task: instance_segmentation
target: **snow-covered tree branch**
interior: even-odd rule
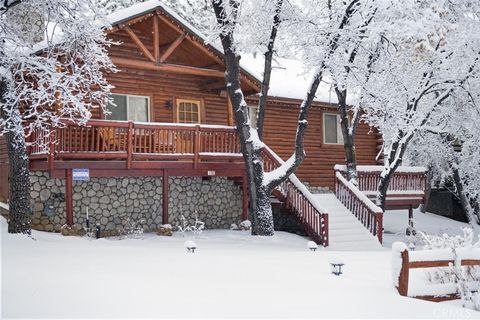
[[[90,119],[92,109],[105,107],[109,99],[110,86],[104,78],[104,72],[115,70],[107,54],[107,47],[112,44],[107,40],[103,29],[107,24],[104,18],[104,13],[95,0],[78,1],[60,0],[25,0],[20,3],[14,2],[5,3],[0,18],[0,67],[1,99],[2,103],[0,127],[7,140],[10,162],[10,215],[9,232],[29,232],[29,176],[26,138],[34,131],[50,132],[52,128],[62,125],[61,119],[66,117],[82,125]]]

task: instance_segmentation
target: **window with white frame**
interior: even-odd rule
[[[324,143],[327,144],[343,144],[344,142],[340,124],[340,115],[335,114],[323,113],[323,125],[324,131],[323,129]]]
[[[257,106],[256,106],[248,106],[249,114],[250,124],[252,128],[257,129],[258,108]]]
[[[109,105],[107,110],[111,112],[105,119],[114,120],[129,120],[143,122],[148,122],[149,120],[150,98],[147,96],[143,96],[120,94],[112,94],[113,101],[115,105]]]

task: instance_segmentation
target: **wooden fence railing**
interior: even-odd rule
[[[292,211],[297,216],[299,220],[304,226],[307,233],[314,241],[326,247],[329,243],[328,224],[328,213],[319,207],[318,203],[314,200],[312,195],[293,173],[290,177],[274,190],[273,194],[285,203],[286,207]],[[262,154],[264,163],[264,169],[266,173],[274,170],[282,165],[283,160],[269,148],[265,147]]]
[[[426,168],[422,167],[399,167],[395,172],[391,179],[388,190],[392,194],[410,194],[415,195],[422,194],[426,188]],[[363,192],[368,194],[377,192],[380,179],[379,178],[384,166],[357,166],[358,182],[358,189]],[[336,165],[334,170],[341,172],[345,177],[346,173],[346,165]]]
[[[436,250],[409,251],[403,243],[404,250],[400,252],[393,252],[393,254],[401,254],[401,268],[398,276],[398,280],[395,284],[400,295],[404,296],[408,296],[424,300],[437,301],[435,302],[459,299],[459,295],[455,292],[456,287],[455,285],[451,286],[454,292],[446,292],[434,294],[424,294],[418,295],[409,293],[409,285],[410,269],[447,267],[452,266],[455,262],[453,258],[453,254],[450,249]],[[480,266],[480,249],[460,248],[461,249],[456,249],[462,256],[460,260],[461,266]],[[439,253],[440,260],[432,260],[431,257],[435,255],[435,251]],[[424,257],[425,252],[427,252],[428,257]]]
[[[90,160],[121,159],[126,160],[129,168],[133,160],[190,160],[196,165],[200,160],[212,158],[240,159],[241,157],[237,135],[234,127],[201,125],[168,124],[160,123],[139,123],[127,121],[90,120],[85,127],[66,121],[63,126],[55,129],[50,133],[42,131],[34,132],[31,139],[38,142],[31,145],[30,154],[32,158],[46,157],[50,159],[75,159]]]
[[[371,233],[378,238],[379,242],[382,243],[383,231],[383,211],[377,206],[354,185],[346,180],[338,170],[335,174],[336,181],[335,186],[335,195],[339,200],[367,229]]]

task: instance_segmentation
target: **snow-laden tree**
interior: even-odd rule
[[[301,163],[305,156],[304,149],[304,136],[308,121],[308,112],[326,68],[326,61],[337,49],[340,35],[348,25],[351,18],[357,11],[358,0],[348,1],[339,9],[342,13],[329,31],[317,35],[318,28],[311,28],[313,24],[304,2],[296,3],[283,1],[213,0],[212,3],[218,23],[218,31],[225,56],[227,89],[234,109],[236,125],[246,166],[249,188],[251,211],[253,218],[253,234],[270,235],[274,233],[272,212],[269,198],[272,190],[288,178]],[[264,146],[262,142],[264,118],[272,67],[272,61],[278,54],[276,43],[277,37],[281,40],[281,52],[296,52],[290,31],[294,28],[311,41],[326,41],[322,52],[318,53],[311,65],[315,68],[310,85],[305,90],[305,97],[300,106],[294,151],[288,160],[278,168],[268,173],[264,173],[262,153]],[[264,57],[264,67],[258,107],[257,128],[251,128],[248,110],[239,81],[241,54],[247,52],[262,53]],[[309,8],[315,8],[315,4],[322,5],[312,0]],[[321,17],[315,16],[320,20],[328,20],[328,16]]]
[[[451,185],[454,193],[460,201],[470,223],[476,232],[480,231],[479,201],[480,197],[479,185],[480,173],[480,110],[476,104],[480,96],[477,77],[467,82],[468,91],[458,92],[453,95],[446,106],[455,112],[449,114],[447,118],[443,118],[441,114],[436,114],[430,121],[430,126],[425,127],[412,139],[411,147],[406,153],[406,161],[428,167],[434,183],[441,186],[446,185]]]
[[[307,1],[303,2],[301,8],[309,24],[302,28],[297,28],[298,22],[293,20],[289,34],[294,37],[295,47],[304,62],[308,65],[313,67],[321,60],[325,67],[325,82],[329,83],[337,98],[340,117],[340,126],[343,137],[348,178],[353,184],[357,184],[355,140],[356,130],[360,122],[362,113],[358,96],[362,91],[362,87],[371,72],[370,67],[378,56],[379,44],[381,40],[381,31],[375,18],[378,11],[388,8],[387,1],[352,1],[331,0],[323,2]],[[330,49],[328,40],[333,34],[337,49],[332,54],[328,53]],[[352,12],[350,19],[344,20],[346,11]],[[342,29],[339,34],[337,27],[342,25]],[[304,32],[306,27],[309,32]]]
[[[0,126],[8,145],[10,172],[10,215],[8,231],[12,233],[30,233],[30,187],[26,138],[34,131],[50,132],[52,128],[62,125],[60,118],[68,118],[82,125],[90,118],[92,108],[103,108],[109,100],[110,87],[104,77],[103,72],[115,70],[107,55],[106,46],[110,45],[102,29],[106,24],[103,11],[95,0],[74,1],[68,0],[25,0],[5,2],[0,14],[0,89],[1,115]]]
[[[385,208],[385,197],[391,177],[402,162],[406,151],[412,139],[429,126],[434,118],[436,127],[449,120],[451,114],[456,112],[452,99],[458,92],[465,91],[469,81],[478,75],[480,63],[480,34],[470,32],[480,28],[479,5],[477,1],[465,0],[445,1],[441,0],[419,1],[410,0],[391,4],[389,10],[382,15],[382,49],[374,63],[363,93],[361,103],[367,114],[365,118],[372,125],[380,129],[383,135],[385,160],[384,169],[381,174],[378,192],[377,203],[381,208]]]

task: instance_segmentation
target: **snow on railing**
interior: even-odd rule
[[[382,243],[383,227],[383,212],[380,207],[377,206],[364,194],[354,185],[343,177],[341,173],[337,171],[335,174],[336,181],[335,186],[335,195],[339,200],[367,229],[371,233],[377,237],[380,243]]]
[[[415,281],[415,286],[409,289],[409,278],[411,277],[410,270],[415,269],[435,268],[450,267],[454,265],[469,266],[475,266],[480,267],[480,248],[471,247],[455,248],[455,256],[451,249],[444,249],[409,251],[406,245],[401,242],[395,242],[392,246],[392,267],[393,283],[400,295],[433,301],[443,301],[447,300],[458,299],[459,297],[455,283],[430,284],[425,284],[420,281]]]
[[[328,232],[328,214],[317,202],[309,191],[293,173],[282,183],[275,189],[273,193],[280,197],[285,203],[287,207],[293,211],[304,225],[309,236],[316,242],[324,246],[328,246],[329,239]],[[265,172],[270,172],[281,166],[284,162],[280,157],[267,146],[264,146],[263,151],[264,168]]]
[[[426,187],[426,175],[427,169],[424,167],[415,167],[399,166],[397,169],[391,179],[388,190],[388,193],[402,191],[404,195],[410,194],[414,195],[419,193],[424,194]],[[384,168],[383,166],[365,166],[361,165],[357,166],[358,182],[358,187],[360,191],[369,193],[377,191],[380,179],[380,175]],[[345,165],[335,165],[335,171],[340,172],[345,175],[347,170]]]
[[[32,159],[36,158],[45,157],[50,160],[59,159],[124,159],[130,167],[133,160],[163,160],[167,159],[190,160],[196,165],[203,159],[214,158],[237,159],[240,152],[239,141],[234,127],[193,124],[152,123],[125,121],[95,120],[89,121],[86,126],[80,126],[68,120],[63,120],[64,126],[57,128],[50,134],[41,131],[32,133],[32,137],[39,146],[32,144],[30,155]]]

